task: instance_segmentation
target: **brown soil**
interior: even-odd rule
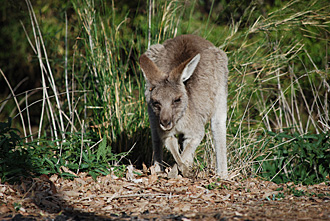
[[[80,173],[78,178],[71,180],[65,180],[55,175],[49,178],[45,175],[25,180],[19,185],[0,184],[0,220],[108,220],[147,220],[151,219],[162,220],[194,220],[198,219],[209,220],[303,220],[330,220],[330,184],[326,183],[310,186],[295,185],[291,183],[279,185],[271,182],[258,179],[249,179],[241,181],[225,181],[219,180],[214,177],[201,177],[194,179],[182,178],[170,179],[160,175],[137,175],[133,173],[127,174],[126,178],[121,178],[111,175],[100,177],[95,181],[84,173]]]

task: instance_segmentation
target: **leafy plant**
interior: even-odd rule
[[[258,157],[257,159],[260,164],[257,168],[260,176],[278,183],[295,182],[309,185],[326,181],[330,173],[330,133],[312,134],[300,135],[296,133],[291,134],[287,132],[277,134],[273,132],[268,132],[268,135],[272,137],[274,142],[270,143],[268,147],[264,147],[269,149],[270,153]]]
[[[73,178],[75,173],[83,172],[87,172],[94,178],[100,175],[105,175],[109,174],[113,171],[115,172],[125,170],[125,167],[118,166],[114,165],[127,153],[113,154],[110,147],[107,144],[106,139],[101,140],[101,142],[96,142],[92,140],[96,137],[91,133],[87,133],[83,134],[79,133],[68,133],[65,142],[61,142],[60,148],[56,145],[57,141],[50,142],[46,140],[43,141],[41,147],[32,149],[35,150],[31,153],[43,169],[42,173],[51,174],[56,173],[65,178]],[[36,146],[35,142],[29,144],[32,146]],[[67,168],[65,170],[61,167]]]
[[[11,128],[12,119],[10,117],[7,122],[0,122],[0,178],[1,182],[13,181],[17,180],[22,176],[28,175],[30,170],[34,168],[29,151],[21,146],[23,142],[19,135],[19,131],[17,129]]]
[[[75,178],[75,173],[82,172],[88,172],[94,178],[100,175],[106,175],[114,172],[118,175],[124,172],[126,167],[114,165],[127,153],[113,154],[105,139],[103,139],[98,148],[94,148],[98,143],[92,140],[95,136],[89,133],[85,133],[83,137],[81,133],[68,133],[65,142],[58,140],[50,141],[47,139],[39,139],[32,142],[24,143],[18,134],[18,130],[10,127],[11,123],[11,118],[6,123],[0,122],[0,176],[1,182],[12,182],[19,181],[20,177],[25,176],[33,176],[43,174],[58,174],[65,178]],[[61,143],[60,147],[56,145],[59,141]]]

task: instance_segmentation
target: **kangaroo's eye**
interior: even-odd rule
[[[175,105],[176,104],[179,104],[181,102],[181,98],[180,97],[174,100]]]
[[[152,103],[154,107],[160,108],[161,105],[160,102],[156,101],[152,101],[154,102]]]

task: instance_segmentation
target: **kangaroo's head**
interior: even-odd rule
[[[167,73],[165,73],[158,68],[154,62],[147,57],[144,53],[140,58],[139,62],[145,78],[146,80],[146,91],[145,93],[147,102],[151,107],[159,120],[159,125],[162,130],[167,131],[172,129],[183,115],[188,105],[188,97],[184,82],[188,80],[196,69],[200,59],[200,53],[190,58],[183,62],[175,68]]]

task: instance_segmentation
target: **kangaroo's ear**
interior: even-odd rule
[[[156,84],[156,83],[161,81],[164,77],[162,73],[153,61],[148,58],[147,55],[144,54],[140,56],[139,60],[140,66],[146,80],[147,80],[152,84]]]
[[[180,82],[184,82],[188,80],[191,76],[195,70],[200,60],[200,54],[198,54],[193,57],[190,58],[183,62],[173,70],[171,72],[169,75],[169,80],[177,82],[182,81]]]
[[[200,60],[200,54],[197,54],[196,56],[192,58],[189,62],[184,68],[182,72],[181,77],[182,82],[184,82],[189,79],[195,70]]]

